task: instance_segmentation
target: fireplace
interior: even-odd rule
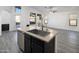
[[[2,24],[2,31],[9,31],[9,24]]]

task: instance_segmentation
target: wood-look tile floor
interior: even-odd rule
[[[56,53],[79,53],[79,32],[69,31],[66,30],[62,30],[54,29],[58,31],[58,33],[56,37]],[[18,47],[17,40],[17,32],[15,31],[10,32],[6,31],[2,33],[2,36],[0,36],[0,53],[19,53],[20,51]]]
[[[55,52],[60,53],[79,53],[79,32],[72,31],[66,30],[58,30],[59,32],[56,38],[56,49],[57,51]]]
[[[18,49],[17,38],[17,32],[15,31],[10,32],[6,31],[4,32],[2,32],[2,36],[0,36],[0,53],[16,53],[20,52],[19,47]]]

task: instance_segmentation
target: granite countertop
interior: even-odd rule
[[[44,36],[40,36],[35,34],[22,29],[17,30],[20,31],[24,33],[28,34],[37,38],[41,40],[46,42],[46,43],[50,42],[51,39],[56,36],[57,32],[57,31],[52,29],[48,29],[48,31],[46,31],[51,33],[49,34],[48,35],[43,37]]]

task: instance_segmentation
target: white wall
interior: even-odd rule
[[[2,20],[2,24],[10,24],[10,31],[16,30],[16,28],[15,23],[16,25],[15,20],[15,13],[14,15],[15,11],[14,7],[8,6],[2,6],[4,7],[0,7],[0,12],[1,10],[0,15]]]
[[[12,7],[12,9],[10,21],[10,31],[16,30],[16,25],[15,14],[15,7]]]
[[[24,7],[22,7],[21,10],[22,10],[21,13],[21,29],[26,30],[26,26],[29,22],[28,18],[29,19],[28,13],[29,14],[28,10],[29,12],[28,8]]]
[[[24,6],[25,7],[22,7],[21,20],[21,28],[24,30],[28,29],[26,27],[26,25],[30,23],[29,20],[29,18],[30,12],[37,13],[43,14],[41,12],[33,8]],[[31,28],[35,28],[35,25],[31,26],[29,27]]]
[[[78,31],[79,31],[79,16],[79,12],[78,11],[76,12],[58,12],[53,14],[51,13],[47,15],[48,17],[48,27],[56,28],[69,30]],[[69,26],[69,15],[72,14],[73,14],[73,13],[78,15],[77,21],[78,21],[77,24],[78,22],[78,25],[76,26]]]

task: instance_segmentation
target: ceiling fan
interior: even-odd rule
[[[49,12],[56,13],[57,12],[57,8],[53,6],[45,6],[45,7]]]

